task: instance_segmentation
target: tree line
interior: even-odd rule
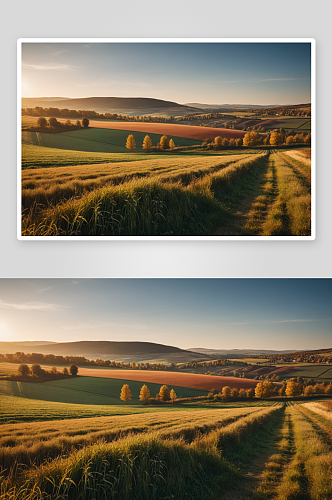
[[[332,363],[332,349],[324,349],[322,350],[308,351],[288,353],[274,354],[259,356],[251,356],[260,359],[269,359],[269,362],[273,363],[278,362],[284,362],[289,363],[293,362],[310,363],[317,363],[321,364],[326,363]]]
[[[167,385],[163,385],[160,389],[156,396],[155,401],[159,401],[166,402],[171,400],[173,404],[177,397],[177,396],[173,388],[170,391]],[[140,390],[139,399],[143,404],[147,404],[152,401],[150,390],[148,389],[147,385],[144,384]],[[126,403],[132,399],[132,394],[128,384],[123,384],[120,395],[120,399]]]
[[[153,363],[145,362],[147,363],[140,362],[136,363],[135,361],[127,363],[120,361],[104,360],[100,359],[92,360],[86,358],[82,356],[66,356],[50,354],[32,353],[17,352],[15,353],[0,354],[0,362],[19,363],[27,363],[32,364],[36,363],[41,364],[54,365],[75,364],[79,366],[99,366],[125,369],[158,370],[173,371],[177,368],[175,364],[167,365],[160,363]]]
[[[77,376],[78,372],[78,368],[76,364],[71,364],[69,368],[63,367],[62,371],[59,371],[57,367],[54,366],[48,371],[42,368],[40,364],[34,363],[31,367],[23,362],[19,366],[16,374],[6,377],[9,379],[16,379],[17,377],[26,381],[41,381],[52,380],[57,378],[61,378],[69,376]]]
[[[247,147],[263,146],[265,145],[277,147],[281,145],[305,144],[310,146],[311,142],[311,133],[306,134],[304,133],[292,135],[281,129],[270,132],[264,137],[255,131],[251,131],[245,134],[244,138],[231,138],[218,136],[212,141],[204,140],[201,145],[203,148],[219,150],[229,148],[237,148],[242,146]],[[167,136],[163,135],[155,148],[149,135],[146,135],[142,144],[142,148],[147,152],[159,150],[172,150],[176,147],[173,138],[169,140]],[[136,142],[133,134],[130,134],[127,138],[125,147],[131,151],[136,148]]]
[[[38,129],[38,131],[52,131],[56,130],[61,131],[66,131],[75,129],[86,128],[89,126],[89,119],[85,116],[81,121],[77,119],[76,123],[72,123],[68,118],[64,123],[58,121],[56,117],[51,117],[47,119],[44,117],[39,117],[36,123],[36,126],[29,127],[31,130]]]

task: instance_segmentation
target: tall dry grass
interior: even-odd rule
[[[311,195],[310,190],[299,178],[294,171],[284,159],[279,154],[275,153],[271,159],[274,163],[277,172],[278,188],[279,194],[275,204],[272,205],[263,228],[263,235],[280,235],[307,236],[311,234]]]
[[[314,500],[324,500],[332,498],[332,485],[331,481],[332,465],[332,452],[326,441],[326,437],[317,430],[313,424],[300,410],[300,405],[291,407],[294,428],[295,452],[294,460],[291,463],[284,476],[278,491],[278,499],[283,500],[291,500],[295,498],[306,498]]]
[[[223,220],[225,212],[212,197],[200,192],[184,189],[180,185],[163,183],[157,179],[146,179],[116,186],[111,186],[94,191],[80,199],[69,201],[44,213],[43,217],[35,219],[33,214],[24,219],[22,225],[22,234],[26,236],[74,236],[78,235],[87,236],[100,236],[107,235],[122,236],[131,235],[135,236],[158,235],[186,235],[209,234],[212,228]]]
[[[183,439],[188,443],[214,429],[223,427],[246,415],[260,411],[260,407],[213,410],[178,411],[173,413],[143,414],[125,416],[103,417],[74,420],[52,421],[52,423],[44,422],[25,423],[2,425],[0,433],[0,470],[5,470],[9,473],[14,464],[26,465],[31,466],[40,464],[44,461],[99,442],[110,442],[122,438],[128,434],[151,433],[157,433],[161,439]]]
[[[165,498],[181,500],[192,500],[213,499],[237,476],[231,467],[221,460],[217,452],[190,447],[179,441],[164,441],[152,436],[130,436],[123,440],[108,444],[98,444],[72,454],[67,458],[59,458],[50,463],[28,471],[20,483],[16,483],[9,479],[1,483],[1,500],[97,500],[155,500]]]
[[[143,178],[157,177],[164,182],[179,182],[183,185],[187,185],[195,179],[226,167],[240,159],[243,155],[234,155],[230,156],[223,156],[196,158],[161,158],[157,160],[153,159],[137,161],[67,167],[47,168],[35,170],[22,171],[22,210],[28,210],[35,207],[51,206],[65,200],[84,195],[93,190],[107,186],[120,184]],[[251,155],[244,155],[246,157]]]

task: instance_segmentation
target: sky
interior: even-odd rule
[[[332,348],[332,279],[118,279],[0,279],[0,341],[50,341],[61,342],[85,340],[133,341],[154,342],[183,348],[299,350]]]
[[[66,97],[73,98],[103,96],[114,97],[147,97],[173,101],[179,103],[280,105],[311,103],[311,43],[136,43],[26,43],[22,43],[22,97]]]

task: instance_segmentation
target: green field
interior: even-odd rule
[[[278,120],[278,122],[273,124],[263,124],[265,129],[271,129],[282,128],[286,130],[293,130],[300,133],[305,132],[311,132],[311,118],[295,118],[291,117],[287,118],[283,116],[279,117],[272,117],[267,117],[263,120],[270,120],[268,119]]]
[[[330,366],[318,365],[311,366],[309,365],[296,367],[295,364],[295,370],[290,373],[290,376],[294,377],[295,375],[296,377],[300,376],[304,378],[311,378],[316,379],[314,378],[325,380],[332,380],[332,369]]]
[[[102,163],[108,163],[134,161],[147,160],[147,153],[142,154],[130,153],[127,149],[127,153],[98,153],[61,149],[50,147],[32,145],[32,144],[22,143],[22,169],[38,168],[43,167],[57,167],[71,165],[92,165]],[[160,158],[160,155],[149,155],[148,159],[155,159]],[[163,158],[172,156],[163,154]]]
[[[22,131],[22,143],[52,148],[87,152],[104,153],[124,153],[128,154],[129,150],[125,148],[128,135],[133,134],[136,143],[136,147],[133,152],[143,153],[144,151],[142,147],[143,141],[147,133],[143,132],[101,128],[91,128],[74,131],[58,133],[57,134]],[[181,137],[168,136],[169,141],[172,138],[176,146],[190,146],[200,144],[202,141],[195,139],[189,139]],[[162,137],[158,134],[148,133],[155,147]]]
[[[131,390],[133,399],[127,403],[135,405],[139,404],[138,396],[141,388],[144,383],[135,381],[94,377],[79,377],[72,379],[65,379],[48,382],[37,383],[6,381],[0,381],[0,393],[9,395],[54,402],[70,403],[82,405],[124,405],[125,403],[120,400],[120,392],[123,384],[128,383]],[[207,395],[207,391],[203,391],[194,389],[174,386],[174,390],[179,398],[201,396]],[[159,392],[160,384],[156,384],[148,383],[152,398]]]

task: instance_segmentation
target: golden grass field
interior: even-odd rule
[[[153,133],[154,140],[160,140],[159,134],[171,134],[186,141],[198,138],[195,134],[205,134],[208,128],[188,125],[136,122],[91,122],[88,129],[52,134],[23,131],[22,166],[22,220],[21,235],[26,236],[311,236],[311,165],[308,150],[284,150],[235,148],[209,151],[201,147],[185,146],[183,151],[166,151],[147,153],[142,150],[136,153],[125,150],[126,133],[141,134],[138,140],[142,141],[145,133]],[[211,130],[214,139],[222,129]],[[225,129],[230,134],[244,132]],[[25,117],[28,122],[33,118]]]
[[[332,468],[332,427],[330,415],[331,399],[306,403],[281,403],[274,406],[221,409],[213,405],[209,408],[184,410],[182,406],[178,411],[130,415],[0,425],[0,461],[2,480],[0,484],[0,500],[68,500],[85,499],[150,500],[170,498],[201,500],[292,500],[296,499],[325,500],[332,498],[331,474]]]

